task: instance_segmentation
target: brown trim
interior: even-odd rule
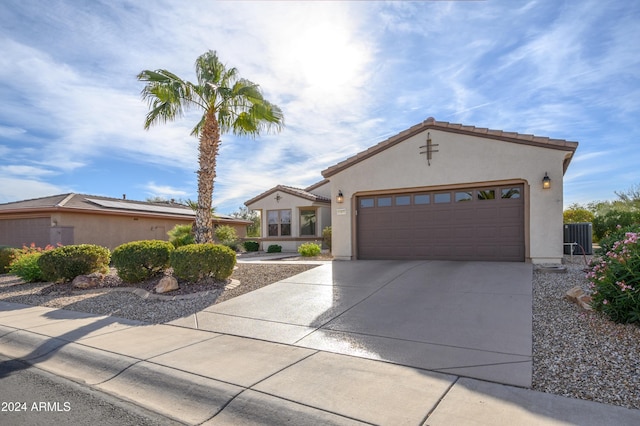
[[[360,191],[353,194],[351,198],[375,195],[380,195],[404,193],[444,191],[469,188],[472,189],[480,188],[486,186],[496,186],[527,183],[526,180],[518,178],[519,179],[510,179],[490,181],[474,182],[433,186],[406,187],[402,188],[387,189],[364,191]]]
[[[303,189],[285,186],[286,185],[278,185],[245,202],[245,206],[249,207],[249,205],[253,204],[260,200],[269,196],[276,192],[283,192],[292,196],[294,196],[307,201],[316,202],[326,204],[330,204],[331,200],[324,197],[313,194]]]
[[[309,186],[305,188],[305,191],[310,192],[328,183],[329,181],[328,179],[324,179],[320,181]]]

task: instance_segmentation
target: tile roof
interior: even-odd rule
[[[578,142],[535,136],[531,134],[522,134],[515,132],[506,132],[501,130],[497,130],[440,121],[436,121],[433,117],[429,117],[424,121],[405,130],[341,162],[322,171],[321,173],[323,177],[327,178],[351,166],[411,137],[426,130],[437,130],[505,141],[506,142],[517,143],[567,151],[573,153],[578,146]]]
[[[314,189],[316,189],[329,182],[329,180],[328,179],[324,179],[311,185],[303,189],[308,192],[313,192]]]
[[[304,189],[288,186],[282,185],[278,185],[270,189],[249,200],[245,202],[246,207],[247,206],[254,203],[259,200],[269,195],[278,191],[284,192],[289,194],[315,202],[327,203],[331,202],[330,198],[314,194]]]
[[[45,197],[0,204],[0,213],[26,213],[34,211],[48,211],[83,210],[88,212],[105,213],[110,212],[117,213],[140,214],[195,217],[195,213],[190,207],[176,203],[150,202],[72,193],[68,193]],[[221,221],[230,221],[252,223],[249,221],[220,214],[214,214],[214,219]]]

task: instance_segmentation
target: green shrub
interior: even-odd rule
[[[38,264],[38,260],[42,254],[41,252],[33,252],[20,255],[14,259],[9,268],[9,272],[16,275],[27,282],[36,282],[43,281],[44,279],[42,272]]]
[[[203,244],[195,244],[180,247],[171,253],[171,259],[170,263],[174,270],[174,275],[178,278],[191,282],[195,282],[207,277],[212,277],[217,280],[221,281],[227,279],[233,272],[234,267],[236,263],[236,255],[234,251],[223,245],[208,243]]]
[[[578,205],[571,205],[568,209],[564,210],[563,215],[564,223],[580,223],[593,222],[594,218],[594,213]]]
[[[235,228],[228,225],[221,225],[216,227],[214,231],[216,240],[221,244],[223,244],[237,241],[238,237]]]
[[[311,243],[302,243],[298,248],[298,253],[303,256],[306,257],[311,257],[319,255],[321,252],[321,248],[319,244]]]
[[[620,227],[626,227],[631,225],[640,223],[640,211],[635,211],[616,209],[612,209],[602,214],[596,216],[593,221],[593,229],[594,235],[598,241],[599,240],[616,231],[620,225]]]
[[[117,247],[113,252],[112,256],[113,264],[122,280],[129,283],[134,283],[142,281],[164,271],[170,264],[170,255],[174,251],[174,247],[172,243],[166,241],[156,240],[143,240],[123,244]]]
[[[322,230],[323,241],[326,247],[331,251],[332,235],[332,230],[331,226],[327,226]]]
[[[14,248],[8,247],[0,247],[0,274],[3,274],[9,272],[9,267],[11,263],[14,259],[16,255],[18,250]]]
[[[177,225],[166,233],[169,235],[169,242],[176,248],[186,245],[195,243],[195,239],[191,225]]]
[[[267,253],[278,253],[282,252],[282,246],[273,244],[275,245],[269,245],[267,251]]]
[[[216,240],[221,244],[229,248],[235,252],[239,251],[241,246],[237,234],[236,230],[232,226],[226,225],[221,225],[216,227],[214,232]]]
[[[43,278],[47,281],[67,281],[71,280],[77,276],[98,272],[107,273],[109,268],[110,252],[107,248],[95,245],[87,244],[65,246],[43,252],[38,261],[38,265],[42,272]]]
[[[610,250],[599,259],[592,261],[587,277],[590,281],[593,290],[592,299],[593,308],[603,312],[612,320],[619,323],[640,323],[640,246],[637,242],[640,238],[640,232],[627,232],[622,239],[613,244]]]
[[[635,224],[624,227],[618,226],[613,231],[609,233],[599,241],[600,248],[596,250],[596,254],[601,256],[605,256],[609,251],[611,251],[616,243],[625,239],[625,235],[630,232],[636,233],[640,233],[640,224]]]
[[[259,250],[259,243],[255,241],[245,241],[243,244],[244,247],[246,251],[251,252],[255,252]]]

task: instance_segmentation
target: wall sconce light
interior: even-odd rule
[[[548,175],[546,171],[545,174],[545,175],[542,181],[542,185],[543,189],[549,189],[551,185],[551,180]]]
[[[344,202],[344,198],[343,194],[341,190],[339,190],[336,198],[336,202],[338,203],[342,203]]]

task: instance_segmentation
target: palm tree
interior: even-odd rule
[[[281,130],[284,124],[284,119],[280,108],[264,99],[258,85],[248,80],[239,78],[237,68],[228,68],[220,62],[215,51],[208,51],[196,59],[195,65],[197,84],[186,81],[166,70],[144,70],[137,76],[138,80],[146,83],[142,91],[142,98],[148,102],[150,110],[146,117],[144,128],[148,129],[155,124],[171,121],[183,116],[185,111],[193,108],[202,109],[203,116],[190,133],[199,138],[198,195],[195,226],[195,243],[211,242],[213,238],[212,231],[212,214],[211,209],[216,163],[222,133],[231,132],[236,135],[258,136],[262,131]]]

